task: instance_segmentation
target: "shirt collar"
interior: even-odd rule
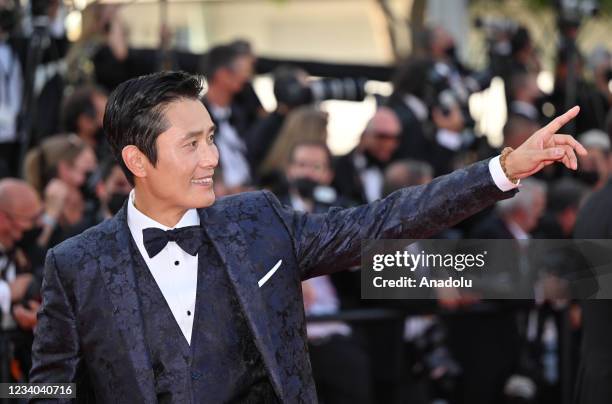
[[[135,189],[132,189],[129,195],[127,217],[128,226],[137,244],[139,245],[143,243],[143,238],[142,231],[146,228],[154,227],[164,230],[170,230],[171,228],[160,223],[149,217],[137,209],[134,203]],[[180,220],[173,228],[178,228],[200,224],[200,219],[196,209],[192,208],[192,209],[187,210]]]

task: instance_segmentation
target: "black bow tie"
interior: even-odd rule
[[[149,228],[143,229],[143,239],[145,248],[150,258],[152,258],[156,255],[166,246],[169,241],[175,241],[184,251],[193,256],[197,254],[198,250],[202,243],[200,226],[189,226],[165,231],[158,228]]]

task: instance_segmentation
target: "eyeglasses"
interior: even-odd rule
[[[304,161],[294,161],[291,163],[300,168],[308,168],[312,169],[316,171],[323,171],[329,169],[329,166],[320,164],[303,162]]]
[[[378,140],[395,141],[399,141],[400,137],[398,134],[394,134],[382,132],[376,132],[372,135]]]
[[[14,222],[16,221],[20,221],[32,223],[40,222],[44,214],[44,209],[41,209],[39,212],[32,216],[29,216],[16,213],[0,208],[0,211],[4,213],[8,218]]]

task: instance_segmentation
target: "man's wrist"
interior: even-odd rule
[[[514,184],[518,184],[519,178],[515,175],[517,174],[514,169],[513,158],[515,157],[514,153],[514,149],[510,147],[505,147],[502,151],[500,158],[500,163],[502,170],[510,182]]]
[[[517,188],[520,181],[516,184],[510,181],[506,175],[503,171],[500,162],[500,157],[499,155],[489,160],[489,170],[493,180],[495,184],[501,191],[505,192]]]

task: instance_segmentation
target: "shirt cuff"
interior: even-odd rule
[[[496,185],[500,190],[504,192],[517,188],[520,183],[520,178],[517,184],[515,184],[509,180],[503,171],[500,161],[500,156],[496,156],[489,161],[489,170],[494,181]]]
[[[3,280],[0,280],[0,308],[2,312],[5,318],[10,312],[11,304],[11,293],[10,288],[7,282]]]

